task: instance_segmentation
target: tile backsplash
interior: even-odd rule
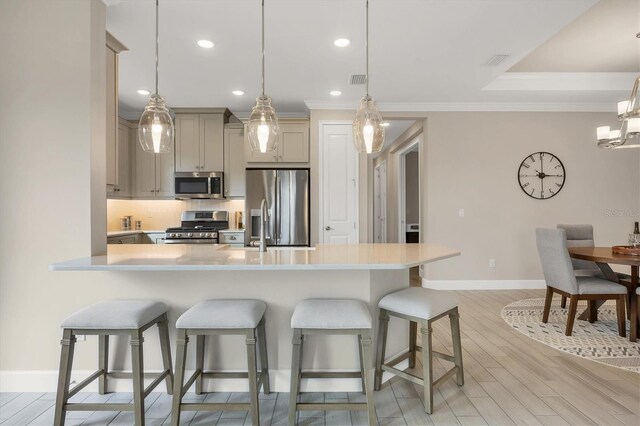
[[[230,227],[234,227],[236,211],[244,211],[244,200],[187,200],[183,201],[177,200],[107,200],[107,231],[120,231],[120,219],[124,216],[132,216],[132,229],[136,220],[141,220],[143,230],[156,230],[163,231],[169,227],[179,226],[181,213],[186,210],[228,210],[230,214]]]

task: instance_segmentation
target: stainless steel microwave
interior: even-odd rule
[[[174,181],[175,197],[178,199],[219,199],[224,198],[224,176],[223,172],[182,172],[174,174]]]

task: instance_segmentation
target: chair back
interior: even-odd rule
[[[570,294],[578,294],[578,286],[571,261],[568,251],[566,232],[562,229],[544,229],[538,228],[536,231],[536,237],[537,247],[545,279],[547,286],[552,287]]]
[[[576,247],[594,247],[595,245],[593,234],[593,226],[588,224],[579,224],[575,225],[565,224],[558,224],[556,228],[566,230],[567,245],[569,248]],[[577,271],[594,272],[600,272],[600,270],[596,263],[589,261],[577,259],[571,259],[573,265],[573,269]]]

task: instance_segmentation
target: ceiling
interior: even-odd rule
[[[627,94],[632,84],[601,90],[556,90],[493,90],[490,85],[520,61],[548,41],[595,5],[596,0],[370,0],[370,93],[382,105],[394,105],[396,110],[415,110],[426,104],[443,106],[464,104],[613,103]],[[160,92],[171,107],[228,107],[241,116],[251,109],[259,92],[260,72],[260,0],[160,0]],[[364,35],[364,0],[267,0],[266,8],[266,93],[271,96],[279,114],[306,114],[309,106],[353,108],[364,93],[364,86],[349,86],[349,74],[365,72]],[[139,114],[149,98],[135,93],[139,88],[154,89],[154,2],[150,0],[104,0],[107,5],[107,29],[130,50],[120,54],[120,108],[124,116]],[[496,54],[510,54],[499,66],[486,66],[487,61]],[[589,45],[582,43],[575,55],[595,59]],[[215,43],[214,49],[202,49],[195,44],[198,39],[209,39]],[[350,38],[351,44],[344,48],[335,47],[332,41],[341,37]],[[242,90],[247,94],[239,97],[231,94],[231,90]],[[343,94],[335,98],[328,93],[339,89]],[[530,63],[541,64],[543,59],[531,59]],[[602,0],[612,2],[628,0]]]

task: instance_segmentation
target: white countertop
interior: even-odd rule
[[[120,231],[108,231],[107,233],[107,237],[122,236],[129,235],[133,235],[143,233],[147,234],[156,233],[160,233],[164,234],[166,230],[130,230],[126,231],[122,230]]]
[[[405,269],[423,264],[456,256],[460,254],[458,250],[435,244],[378,244],[320,245],[310,248],[299,248],[291,247],[269,248],[267,253],[260,253],[257,248],[232,247],[224,244],[216,245],[204,244],[200,245],[178,244],[152,245],[132,245],[109,245],[105,255],[75,259],[52,264],[49,268],[55,271],[160,271],[227,270],[342,270]]]

